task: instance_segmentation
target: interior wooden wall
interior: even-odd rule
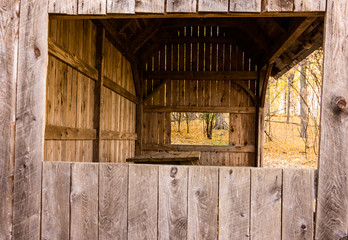
[[[230,113],[229,146],[242,148],[238,150],[228,147],[202,146],[198,148],[203,148],[200,165],[255,166],[255,138],[257,130],[256,125],[256,111],[249,110],[256,107],[256,80],[233,81],[229,80],[206,80],[202,79],[196,80],[175,80],[175,74],[185,72],[210,72],[221,71],[221,76],[226,72],[240,72],[244,71],[257,72],[257,68],[249,56],[234,44],[216,40],[220,35],[223,39],[223,30],[216,27],[196,27],[186,27],[178,31],[178,36],[188,37],[191,41],[196,36],[196,40],[192,42],[170,43],[165,44],[149,58],[144,66],[145,71],[143,89],[145,98],[144,107],[144,115],[142,141],[144,151],[178,150],[182,151],[193,150],[194,146],[179,146],[171,145],[171,111],[186,112],[206,112],[204,111]],[[171,72],[170,80],[162,79],[148,79],[155,73],[160,73]],[[244,107],[246,112],[240,113],[233,111]],[[198,41],[199,37],[205,38],[205,43]],[[211,39],[209,43],[208,35]]]
[[[93,146],[96,142],[96,134],[95,123],[99,117],[95,115],[97,92],[96,80],[82,70],[67,61],[57,58],[54,54],[50,54],[48,66],[47,87],[46,129],[45,152],[45,161],[93,162]],[[100,148],[101,153],[99,161],[112,162],[125,162],[126,157],[134,155],[134,136],[129,140],[119,135],[135,133],[135,104],[103,85],[102,90],[104,96],[101,105],[101,132],[109,137],[103,137]],[[61,48],[95,71],[96,61],[96,26],[91,20],[62,20],[52,19],[49,23],[49,39]],[[121,54],[106,38],[104,44],[104,76],[129,92],[135,94],[133,79],[130,63]],[[48,131],[47,125],[57,131],[56,125],[65,129],[59,128],[62,132],[56,137],[47,137]],[[63,133],[68,132],[88,132],[90,137],[82,136],[78,137]],[[112,137],[117,133],[118,137]]]

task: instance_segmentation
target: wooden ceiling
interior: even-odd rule
[[[95,20],[98,24],[102,24],[106,28],[108,37],[119,49],[124,55],[132,61],[142,64],[146,59],[160,49],[163,44],[183,41],[200,42],[204,42],[207,37],[216,39],[213,41],[229,41],[237,45],[253,59],[259,67],[274,63],[272,75],[277,77],[281,75],[322,45],[323,41],[323,23],[324,21],[322,17],[289,17],[259,18],[255,17],[253,18],[206,18],[154,19],[149,18],[119,19],[105,19]],[[203,33],[194,35],[178,36],[178,32],[183,29],[190,29],[192,26],[201,29],[212,27],[219,29],[221,33],[214,36],[207,36]],[[185,36],[185,40],[181,39]]]

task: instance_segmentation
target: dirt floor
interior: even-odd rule
[[[286,124],[286,117],[271,117],[271,125],[269,129],[269,122],[266,122],[265,151],[264,167],[275,168],[317,168],[318,150],[318,140],[316,124],[312,121],[307,129],[308,135],[307,145],[304,139],[300,137],[300,121],[299,117],[291,117],[290,124]],[[187,131],[186,122],[181,123],[180,130],[178,133],[178,124],[172,123],[172,134],[171,138],[173,144],[186,144],[209,145],[228,145],[228,130],[213,130],[213,139],[207,139],[203,133],[203,124],[202,120],[197,119],[190,122],[189,133]]]

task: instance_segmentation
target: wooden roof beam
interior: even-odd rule
[[[276,46],[272,52],[271,53],[271,54],[266,57],[263,62],[265,64],[273,64],[277,58],[278,58],[296,41],[305,31],[316,19],[315,17],[309,17],[302,20],[301,18],[300,23],[298,23],[299,19],[294,19],[290,24],[288,31],[287,30],[288,33],[284,35],[284,37],[280,38],[282,39],[275,44],[274,45]]]
[[[144,72],[144,79],[160,79],[183,80],[214,80],[218,81],[239,80],[258,80],[258,73],[250,71],[154,71],[152,72]]]
[[[133,54],[134,54],[146,44],[149,40],[150,39],[158,32],[160,28],[163,23],[159,22],[158,22],[150,27],[148,27],[138,36],[136,36],[135,40],[132,44],[130,48],[131,49],[132,49]]]

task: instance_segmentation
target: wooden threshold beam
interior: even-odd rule
[[[103,78],[104,80],[103,84],[104,86],[118,94],[136,104],[137,104],[138,100],[137,97],[125,89],[121,86],[110,79],[108,77],[104,76]]]
[[[226,146],[204,145],[190,145],[158,144],[144,144],[143,146],[143,150],[146,151],[190,151],[221,152],[227,152],[242,153],[246,153],[250,152],[251,153],[255,152],[255,146],[253,145],[241,146]]]
[[[96,133],[96,129],[88,129],[76,128],[60,126],[50,125],[46,125],[45,132],[45,140],[93,140],[97,139]],[[101,130],[101,140],[137,140],[137,133],[122,132],[106,130]]]
[[[144,72],[144,79],[159,79],[182,80],[213,80],[217,81],[236,80],[258,80],[258,73],[249,71],[154,71],[152,72]]]
[[[96,81],[98,81],[98,72],[96,68],[92,67],[81,59],[74,55],[70,53],[62,47],[60,46],[50,38],[48,38],[48,54],[57,58],[68,65],[77,70],[88,77]]]
[[[197,112],[218,113],[225,113],[244,114],[255,114],[256,112],[256,107],[211,107],[203,106],[205,107],[199,106],[144,106],[144,111],[145,113],[158,112],[164,112],[162,113],[169,112]]]

